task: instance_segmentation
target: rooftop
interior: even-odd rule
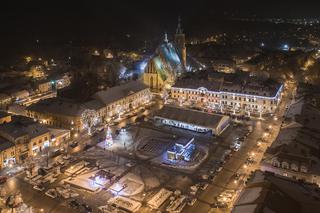
[[[48,99],[40,101],[28,107],[27,106],[27,110],[45,113],[49,113],[62,115],[69,116],[81,116],[82,113],[85,109],[85,107],[81,104],[72,101],[56,98],[51,98],[53,99]]]
[[[193,110],[174,107],[172,106],[164,106],[163,108],[155,113],[155,116],[178,121],[190,124],[194,124],[198,126],[215,129],[219,125],[223,118],[227,118],[229,116],[225,116],[216,114],[212,114]]]
[[[2,111],[0,111],[0,118],[2,118],[6,117],[11,116],[9,113]]]
[[[14,143],[11,142],[1,137],[0,138],[0,151],[3,151],[9,148],[14,146]]]
[[[229,73],[209,72],[211,73],[201,74],[201,76],[194,74],[191,76],[178,80],[173,87],[182,88],[197,89],[202,87],[214,92],[229,92],[253,95],[272,97],[276,95],[278,91],[281,86],[281,84],[274,81],[270,79],[264,79],[250,76],[246,73]]]
[[[0,125],[0,132],[3,133],[2,136],[7,135],[15,139],[22,136],[27,136],[30,138],[34,138],[38,136],[42,135],[48,132],[50,132],[49,131],[46,126],[40,124],[30,119],[21,117],[14,117],[14,118],[12,122]]]
[[[279,177],[269,173],[264,173],[260,171],[256,171],[253,176],[253,177],[247,185],[242,191],[239,198],[235,204],[232,213],[240,213],[244,212],[248,213],[263,212],[285,212],[298,213],[303,212],[314,213],[318,212],[320,205],[320,191],[316,185],[300,182],[283,177]]]
[[[148,87],[141,82],[139,81],[131,81],[131,82],[118,86],[110,88],[106,90],[100,91],[94,94],[93,97],[94,98],[100,101],[106,105],[110,104],[117,101],[134,93],[136,93],[145,89],[148,88]]]

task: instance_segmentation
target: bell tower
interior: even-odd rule
[[[181,26],[181,19],[179,16],[178,20],[178,24],[175,35],[175,43],[182,61],[181,62],[185,69],[186,65],[186,50],[185,39],[185,35]]]

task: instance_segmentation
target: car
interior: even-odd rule
[[[0,176],[0,184],[2,184],[6,183],[6,182],[8,178],[5,176]]]
[[[32,188],[38,191],[44,191],[45,188],[41,185],[36,185]]]
[[[201,184],[201,190],[203,190],[207,189],[207,188],[209,184],[208,183],[205,183]]]
[[[216,171],[216,172],[220,172],[223,168],[221,165]]]
[[[57,191],[54,189],[50,189],[44,194],[52,198],[56,198],[58,195]]]
[[[225,203],[219,202],[217,202],[213,204],[212,207],[213,208],[227,208],[227,204]]]
[[[197,200],[197,198],[190,198],[187,203],[188,206],[193,206]]]

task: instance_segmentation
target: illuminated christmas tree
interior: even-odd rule
[[[105,142],[105,147],[109,147],[113,144],[112,133],[110,128],[108,125],[107,132]]]

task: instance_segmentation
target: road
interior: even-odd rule
[[[244,185],[240,183],[235,183],[233,177],[238,172],[244,173],[248,176],[250,172],[258,168],[264,152],[278,134],[282,121],[282,116],[285,112],[285,109],[290,99],[290,95],[285,95],[279,107],[279,111],[276,113],[277,119],[269,118],[265,120],[253,120],[246,122],[243,126],[243,130],[249,125],[253,127],[252,133],[247,137],[240,150],[234,153],[232,157],[225,163],[221,172],[215,177],[213,182],[209,184],[207,189],[197,194],[198,201],[191,207],[187,206],[183,212],[230,212],[232,208],[226,209],[213,209],[212,206],[216,201],[216,197],[222,192],[227,189],[241,190]],[[185,177],[190,178],[193,182],[197,182],[200,173],[207,172],[210,167],[211,160],[220,160],[224,150],[228,148],[234,137],[241,135],[241,128],[230,127],[225,133],[225,137],[213,139],[206,139],[200,135],[198,139],[203,143],[209,145],[211,155],[207,161],[193,174],[187,175],[182,172],[150,166],[149,162],[145,160],[140,160],[127,152],[112,153],[127,159],[131,159],[136,162],[136,166],[132,167],[131,171],[137,167],[145,167],[156,173],[160,170],[172,177]],[[35,190],[27,183],[23,180],[21,175],[16,175],[15,177],[11,177],[4,186],[9,195],[21,191],[25,202],[28,204],[40,209],[45,209],[45,212],[73,212],[67,206],[65,201],[57,199],[52,199]],[[77,141],[79,146],[74,149],[69,150],[73,155],[80,154],[86,144],[90,144],[94,145],[98,142],[100,138],[106,136],[104,131],[90,137],[86,134],[79,135]],[[137,116],[147,115],[158,108],[161,103],[157,103],[156,106],[152,106],[150,109],[132,117],[128,117],[112,127],[113,131],[133,122]],[[262,137],[269,125],[272,125],[272,130],[268,138],[269,143],[263,144],[260,148],[262,152],[257,152],[257,140]],[[248,157],[248,154],[254,152],[255,158],[256,163],[245,168],[244,167],[245,162]],[[100,199],[91,199],[91,195],[85,193],[86,197],[94,203],[102,203],[106,202],[105,193],[102,192]],[[149,209],[142,208],[140,212],[150,212]],[[185,134],[184,131],[177,131],[177,134]],[[188,190],[186,189],[182,192],[186,193]],[[169,183],[162,185],[166,187]]]
[[[254,170],[258,169],[264,153],[267,148],[274,140],[277,136],[280,130],[283,119],[283,116],[286,112],[286,107],[291,103],[291,99],[294,94],[288,92],[295,88],[295,85],[291,85],[285,92],[281,102],[276,113],[274,117],[271,117],[264,120],[252,120],[251,124],[253,127],[253,132],[249,135],[244,144],[239,151],[234,154],[231,158],[224,166],[220,173],[209,186],[205,191],[201,193],[197,196],[198,200],[194,206],[185,208],[185,212],[191,213],[196,212],[230,212],[232,207],[231,203],[228,209],[216,209],[210,207],[216,202],[216,197],[224,191],[228,189],[240,191],[244,186],[244,184],[240,185],[234,182],[233,176],[238,172],[242,173],[244,172],[248,175]],[[265,131],[270,125],[273,126],[267,139],[268,143],[262,144],[260,153],[257,152],[257,139],[262,138]],[[255,164],[248,166],[244,169],[245,162],[251,152],[255,152]]]

